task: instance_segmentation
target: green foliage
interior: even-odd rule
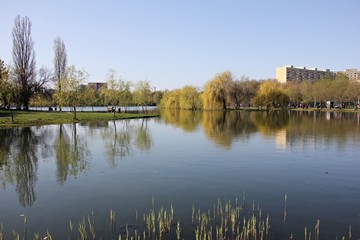
[[[282,108],[286,107],[290,100],[288,95],[287,95],[283,89],[282,85],[278,82],[277,81],[273,81],[267,80],[269,81],[264,81],[260,86],[259,90],[256,95],[254,99],[254,101],[255,105],[260,106],[266,106],[266,109],[269,110],[273,108],[282,107]]]
[[[11,92],[11,88],[9,80],[9,72],[8,68],[4,66],[4,62],[0,59],[0,103],[4,106],[8,105],[12,94]]]
[[[62,87],[61,96],[63,100],[63,103],[67,105],[72,107],[72,110],[74,115],[74,119],[76,119],[76,113],[77,109],[76,108],[81,105],[82,97],[81,91],[82,87],[82,83],[87,79],[88,75],[86,71],[78,69],[73,65],[66,68],[66,78],[63,79],[62,83]]]
[[[133,101],[137,106],[141,106],[143,107],[149,104],[151,95],[151,89],[150,82],[148,81],[139,81],[135,84],[134,88],[133,97]]]
[[[180,108],[182,109],[186,109],[193,110],[200,109],[202,104],[201,100],[201,96],[199,92],[195,87],[189,86],[185,86],[185,87],[181,89],[180,98]]]
[[[174,90],[165,92],[165,93],[161,101],[160,105],[162,108],[175,109],[180,109],[180,99],[181,91],[180,89],[176,89]]]
[[[233,76],[231,72],[230,71],[226,71],[216,75],[213,79],[206,83],[203,94],[202,93],[203,105],[204,109],[209,110],[221,109],[226,110],[229,103],[229,94],[228,92],[230,84],[233,82]]]

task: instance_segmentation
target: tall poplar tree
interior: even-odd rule
[[[39,84],[36,80],[36,67],[34,45],[31,35],[31,23],[28,17],[26,16],[22,18],[18,15],[15,19],[15,23],[12,31],[13,45],[13,64],[14,62],[13,76],[15,84],[19,87],[19,93],[17,97],[18,103],[20,105],[22,104],[25,109],[28,109],[30,99],[37,90]]]
[[[57,98],[57,102],[59,106],[60,111],[62,111],[62,105],[63,101],[62,92],[62,82],[66,76],[67,55],[65,45],[61,38],[57,37],[54,41],[54,80],[56,81],[58,90]]]

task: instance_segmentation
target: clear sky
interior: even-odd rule
[[[209,0],[205,1],[189,0],[154,0],[150,1],[130,0],[104,0],[100,1],[70,0],[53,1],[49,0],[0,0],[0,58],[7,63],[12,63],[12,40],[11,33],[16,15],[29,17],[32,23],[32,33],[38,69],[42,66],[53,67],[53,40],[60,35],[67,49],[68,63],[87,70],[90,76],[88,81],[104,81],[109,68],[115,69],[122,78],[130,81],[147,80],[159,90],[180,88],[186,85],[201,87],[217,73],[227,70],[232,71],[236,77],[247,76],[253,79],[275,78],[275,68],[287,65],[326,68],[333,70],[342,70],[346,68],[360,68],[360,0],[233,0]]]

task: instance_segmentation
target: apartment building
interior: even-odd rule
[[[319,80],[323,78],[334,77],[336,76],[336,73],[330,71],[330,69],[321,69],[313,68],[299,67],[295,67],[292,65],[288,66],[281,67],[276,69],[276,79],[281,83],[285,83],[291,81],[302,81],[306,80],[315,81]]]
[[[100,91],[103,86],[106,86],[106,83],[102,82],[90,82],[89,81],[88,86],[93,88],[96,92]]]
[[[356,69],[347,69],[344,71],[340,71],[340,72],[345,74],[350,80],[353,80],[360,81],[360,71],[359,71]]]

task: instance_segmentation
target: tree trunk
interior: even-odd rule
[[[76,116],[76,106],[73,106],[73,119],[77,119]]]
[[[13,113],[10,106],[9,107],[10,115],[11,119],[11,123],[14,123],[14,118]]]

